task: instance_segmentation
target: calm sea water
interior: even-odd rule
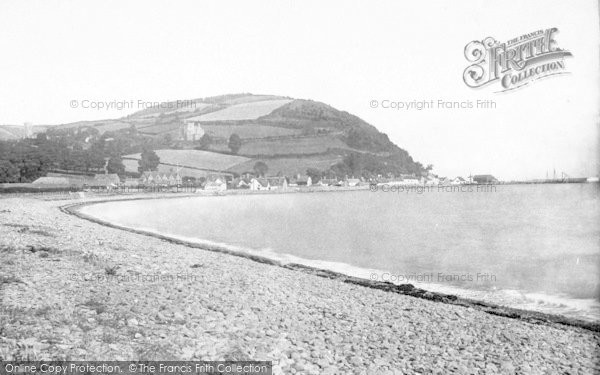
[[[149,230],[189,240],[224,244],[240,251],[248,251],[291,262],[298,262],[368,278],[402,283],[409,282],[424,288],[516,307],[594,320],[600,320],[600,229],[600,192],[598,184],[499,185],[494,192],[465,192],[431,191],[403,193],[361,191],[324,193],[256,195],[186,198],[105,203],[84,207],[84,213],[124,226]]]

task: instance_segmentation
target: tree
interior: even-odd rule
[[[199,141],[199,147],[201,150],[205,150],[209,148],[209,147],[212,143],[212,139],[208,133],[205,133],[201,138]]]
[[[119,175],[120,176],[124,176],[125,174],[125,167],[120,157],[111,157],[108,161],[107,165],[107,169],[108,173],[115,173]]]
[[[237,154],[242,144],[241,138],[236,133],[232,133],[229,139],[229,145],[228,145],[232,152],[232,153]]]
[[[154,151],[149,149],[145,149],[141,154],[141,158],[138,162],[138,170],[141,174],[146,171],[153,171],[157,170],[159,163],[160,165],[160,160],[158,156]]]
[[[98,171],[103,168],[104,164],[104,158],[102,152],[96,148],[92,147],[84,154],[84,170],[87,172],[94,171]]]
[[[0,160],[0,183],[8,183],[19,182],[20,172],[19,168],[9,161],[7,160]]]
[[[40,145],[42,145],[47,142],[47,135],[44,133],[38,133],[36,136],[35,140],[35,144],[39,146]]]
[[[138,134],[137,129],[133,123],[132,123],[128,129],[129,134],[134,136]]]
[[[31,157],[31,155],[27,155],[27,156],[19,161],[16,166],[19,168],[19,182],[29,182],[33,181],[42,176],[45,175],[46,171],[44,167],[44,164],[39,158]]]
[[[262,161],[257,161],[259,162],[256,162],[253,168],[254,173],[258,176],[260,177],[264,177],[266,174],[268,170],[268,168],[267,164]]]
[[[86,169],[86,152],[82,150],[77,150],[75,149],[70,152],[69,158],[71,161],[69,165],[69,170],[82,171]],[[102,163],[103,167],[104,163]]]
[[[320,169],[312,168],[308,168],[306,171],[307,176],[309,176],[310,177],[313,184],[319,182],[323,175],[322,171],[318,170]]]
[[[360,173],[362,169],[362,155],[361,155],[357,153],[351,153],[351,154],[345,157],[343,161],[348,167],[353,174],[360,174]]]

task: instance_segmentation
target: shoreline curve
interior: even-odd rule
[[[203,197],[196,195],[181,195],[183,196],[135,197],[129,197],[122,199],[107,199],[73,203],[58,207],[61,212],[104,226],[137,234],[153,237],[171,243],[193,248],[244,258],[255,262],[279,267],[320,277],[336,280],[341,282],[384,291],[451,305],[467,307],[492,315],[523,321],[531,324],[544,325],[557,325],[581,328],[600,334],[600,322],[591,322],[579,319],[498,305],[487,302],[460,297],[455,295],[429,291],[416,287],[411,284],[394,284],[390,282],[370,280],[348,275],[338,272],[296,263],[285,263],[263,256],[232,250],[224,246],[203,244],[187,241],[150,231],[122,226],[82,213],[80,209],[86,206],[110,202],[142,200],[188,198],[195,197]]]

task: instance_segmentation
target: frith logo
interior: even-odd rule
[[[559,48],[554,38],[558,31],[557,27],[544,30],[538,30],[510,40],[504,43],[500,43],[491,37],[486,38],[481,41],[473,41],[466,45],[464,52],[466,59],[473,64],[464,69],[463,77],[465,84],[473,88],[478,88],[498,81],[502,87],[498,92],[511,90],[521,87],[541,78],[568,73],[565,69],[564,58],[572,55],[569,51]]]

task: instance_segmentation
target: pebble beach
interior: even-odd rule
[[[361,286],[214,251],[205,250],[101,225],[69,214],[59,208],[78,201],[23,196],[0,199],[0,360],[272,360],[274,374],[497,374],[592,374],[600,372],[597,354],[600,348],[600,333],[585,328],[549,322],[536,323],[492,314],[467,306],[453,305]]]

